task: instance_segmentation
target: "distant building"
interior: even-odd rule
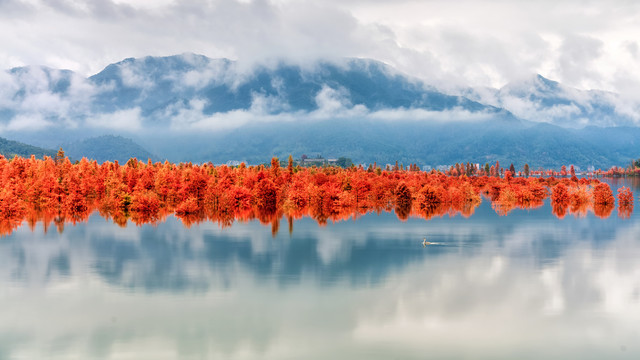
[[[230,160],[226,162],[226,165],[229,166],[238,166],[243,162],[236,160]]]
[[[326,160],[327,159],[321,158],[304,158],[306,159],[301,159],[301,164],[304,165],[324,165]]]
[[[313,158],[303,157],[297,162],[302,166],[327,166],[325,165],[334,166],[345,166],[341,164],[341,160],[347,159],[350,165],[351,160],[347,158],[330,158],[326,159],[320,156]]]

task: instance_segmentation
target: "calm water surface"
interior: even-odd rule
[[[62,234],[50,229],[21,227],[9,237],[0,238],[0,359],[482,359],[640,359],[640,217],[637,210],[628,220],[615,216],[602,220],[594,216],[555,218],[548,204],[536,210],[515,210],[507,216],[498,216],[486,199],[471,217],[398,220],[394,214],[368,215],[320,228],[312,219],[297,220],[290,234],[285,218],[276,237],[272,237],[271,228],[255,222],[233,224],[232,228],[220,229],[217,224],[205,223],[186,228],[173,216],[160,225],[121,228],[95,214],[87,223],[66,227]],[[633,185],[637,208],[640,185]],[[422,246],[424,236],[434,245]]]

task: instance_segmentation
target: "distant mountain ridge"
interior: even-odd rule
[[[256,109],[268,114],[317,110],[322,106],[320,96],[329,89],[348,107],[363,106],[371,110],[405,108],[417,108],[439,111],[461,108],[471,111],[487,111],[499,114],[500,109],[484,105],[461,96],[448,95],[397,72],[387,65],[373,60],[359,59],[345,59],[342,63],[318,62],[308,68],[280,62],[272,66],[257,66],[249,72],[244,72],[236,62],[225,59],[210,59],[200,55],[179,55],[160,58],[150,57],[139,59],[130,58],[108,66],[101,72],[88,79],[93,85],[106,89],[96,101],[100,110],[112,112],[139,106],[143,115],[159,118],[175,115],[176,111],[188,106],[193,99],[204,101],[201,111],[205,115],[240,110]]]
[[[113,161],[117,160],[123,163],[133,157],[145,161],[149,159],[153,161],[159,161],[158,157],[152,154],[136,143],[132,140],[120,136],[104,135],[61,146],[66,155],[72,160],[78,160],[84,157],[90,160],[95,160],[101,163],[105,161]],[[57,153],[57,150],[43,148],[16,141],[10,140],[0,137],[0,154],[6,158],[10,159],[16,156],[27,158],[33,155],[37,158],[43,158],[44,156],[55,157]]]
[[[602,132],[603,128],[567,129],[549,124],[523,124],[506,121],[491,123],[448,124],[387,123],[363,119],[344,122],[338,119],[322,122],[302,123],[260,124],[214,135],[204,135],[187,139],[166,139],[153,151],[172,155],[169,160],[223,163],[229,160],[243,160],[251,164],[267,163],[272,155],[285,160],[291,153],[295,158],[305,154],[311,156],[320,154],[326,157],[348,156],[356,163],[393,164],[396,160],[406,165],[413,163],[423,166],[451,165],[460,162],[513,164],[520,169],[527,163],[533,168],[559,168],[563,165],[573,164],[583,169],[590,167],[606,169],[613,165],[625,166],[631,159],[640,157],[636,139],[640,139],[640,128],[606,128],[606,140],[597,136],[598,132]],[[628,136],[613,147],[609,141],[620,138],[623,134]]]
[[[185,54],[163,57],[130,58],[107,66],[100,72],[87,78],[70,71],[35,66],[12,69],[0,74],[0,135],[47,148],[63,146],[70,156],[111,160],[131,157],[221,163],[238,159],[260,164],[273,156],[320,154],[351,157],[355,162],[401,162],[434,165],[468,161],[528,162],[532,166],[557,166],[569,164],[602,167],[625,164],[628,160],[639,157],[637,105],[626,103],[617,94],[573,89],[539,75],[509,84],[500,89],[469,89],[455,93],[449,93],[404,74],[381,62],[365,59],[345,59],[334,61],[318,61],[303,65],[283,61],[246,68],[242,63],[225,59],[211,59],[201,55]],[[117,137],[136,140],[128,144]]]
[[[0,154],[6,158],[10,159],[16,156],[24,157],[26,158],[32,155],[36,156],[38,158],[42,158],[46,156],[54,157],[56,155],[56,151],[51,149],[46,149],[15,141],[10,140],[0,137]]]
[[[173,118],[198,115],[203,117],[236,111],[252,111],[262,115],[310,113],[326,106],[341,106],[347,109],[362,107],[370,111],[394,109],[421,109],[433,112],[463,110],[473,113],[485,112],[490,116],[517,117],[530,121],[551,123],[565,127],[606,126],[636,126],[640,124],[640,104],[624,100],[617,94],[596,90],[585,91],[572,88],[538,75],[510,83],[499,89],[469,89],[459,92],[446,92],[415,78],[402,74],[390,66],[374,60],[353,58],[336,61],[320,61],[304,66],[282,61],[267,65],[259,65],[246,69],[240,63],[226,59],[212,59],[201,55],[184,54],[162,57],[129,58],[109,65],[95,75],[85,78],[70,71],[33,66],[10,69],[0,81],[0,117],[0,122],[18,130],[23,127],[18,122],[10,123],[13,118],[36,117],[35,127],[46,127],[61,123],[74,125],[109,126],[100,122],[106,117],[124,111],[135,111],[144,126],[171,124]]]
[[[67,156],[74,159],[80,159],[85,157],[91,160],[95,160],[100,163],[107,161],[118,161],[123,163],[132,158],[136,158],[143,161],[150,159],[157,162],[158,157],[152,154],[141,146],[130,139],[119,136],[108,135],[95,137],[64,145],[63,148]]]

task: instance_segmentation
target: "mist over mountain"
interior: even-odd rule
[[[448,95],[403,74],[380,62],[363,59],[344,59],[336,62],[320,61],[305,66],[280,62],[245,69],[240,63],[224,59],[210,59],[199,55],[186,54],[166,57],[147,57],[140,59],[127,59],[108,66],[101,72],[85,79],[69,71],[35,67],[16,68],[4,73],[1,80],[0,107],[2,130],[9,131],[53,127],[123,130],[134,132],[144,127],[157,126],[179,130],[214,130],[241,126],[247,122],[305,118],[316,119],[334,118],[338,116],[365,117],[387,110],[409,111],[419,109],[423,118],[466,120],[511,115],[496,107],[484,105],[461,96]],[[417,117],[414,113],[395,114],[395,116]]]
[[[589,126],[611,127],[616,126],[640,126],[640,104],[631,100],[627,100],[615,93],[597,90],[581,90],[569,87],[546,78],[541,75],[536,75],[531,77],[510,83],[499,89],[471,89],[461,92],[464,96],[479,102],[506,109],[519,118],[531,121],[550,123],[564,127],[581,128]]]
[[[240,68],[237,63],[224,59],[212,59],[192,54],[162,58],[147,57],[142,59],[129,59],[110,65],[101,72],[89,78],[90,83],[105,89],[95,103],[101,112],[111,112],[139,107],[142,115],[158,118],[168,118],[180,114],[180,110],[191,109],[200,105],[203,115],[209,115],[237,110],[253,110],[268,114],[291,112],[311,112],[339,106],[350,108],[363,106],[370,110],[405,108],[417,108],[439,111],[461,108],[471,111],[484,111],[495,112],[499,110],[458,96],[447,95],[396,72],[391,68],[377,61],[360,59],[345,59],[337,63],[320,61],[308,67],[279,62],[270,66],[262,65],[249,70]],[[192,104],[199,101],[203,104]]]
[[[346,59],[299,64],[281,61],[249,67],[240,62],[191,54],[164,57],[130,58],[108,66],[88,79],[70,71],[35,66],[16,68],[0,73],[0,136],[48,148],[68,147],[68,155],[104,160],[120,160],[129,155],[144,159],[225,163],[229,160],[240,160],[255,164],[268,161],[271,156],[323,155],[329,157],[348,156],[356,162],[391,163],[395,161],[433,166],[464,161],[514,163],[550,167],[573,163],[580,166],[606,167],[623,164],[638,156],[638,106],[611,93],[573,89],[540,76],[507,85],[501,89],[469,89],[456,93],[447,93],[374,60]],[[596,136],[604,126],[607,137]],[[125,147],[119,135],[131,140]]]

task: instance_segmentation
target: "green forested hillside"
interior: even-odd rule
[[[51,157],[55,156],[56,152],[55,150],[41,148],[23,143],[6,139],[4,138],[0,138],[0,153],[7,158],[12,158],[17,155],[23,157],[29,157],[34,154],[36,157],[41,158],[46,155]]]
[[[100,162],[117,160],[120,162],[124,162],[133,157],[143,161],[148,159],[157,160],[157,157],[130,139],[119,136],[107,135],[95,137],[64,145],[63,148],[67,156],[73,159],[80,159],[83,157]]]
[[[326,158],[349,157],[356,163],[393,164],[396,160],[405,164],[413,163],[431,166],[448,165],[460,162],[513,164],[520,169],[526,162],[533,168],[559,168],[563,165],[573,164],[584,169],[591,167],[606,169],[614,165],[625,166],[632,159],[640,157],[640,152],[635,139],[640,138],[640,128],[578,129],[567,129],[552,125],[512,121],[494,121],[475,123],[402,122],[395,121],[341,120],[337,119],[323,122],[306,121],[258,124],[214,135],[192,135],[188,137],[176,136],[160,139],[152,150],[167,157],[171,161],[184,161],[224,163],[230,160],[245,161],[250,164],[265,163],[274,155],[286,160],[289,154],[297,158],[304,154],[311,156],[321,155]]]

